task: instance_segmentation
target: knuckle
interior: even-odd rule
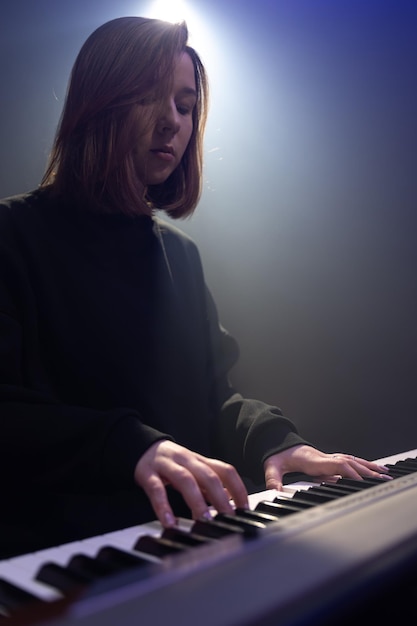
[[[228,463],[224,463],[223,466],[222,471],[225,477],[229,480],[231,480],[237,477],[237,472],[233,465],[232,465]]]
[[[186,465],[188,462],[189,458],[189,454],[186,453],[188,452],[184,450],[180,448],[181,449],[175,450],[175,454],[174,456],[175,462],[181,465]]]
[[[144,488],[146,492],[151,499],[159,498],[159,499],[163,497],[165,493],[165,490],[163,486],[160,481],[155,478],[150,478]]]
[[[195,480],[189,470],[182,466],[177,466],[174,471],[175,475],[175,479],[185,484],[185,485],[189,485],[196,481]]]
[[[204,477],[204,483],[211,488],[215,489],[222,485],[222,481],[217,473],[210,469],[209,468]]]

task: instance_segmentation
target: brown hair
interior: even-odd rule
[[[173,218],[189,216],[196,206],[201,195],[203,138],[207,114],[208,87],[206,73],[199,57],[195,50],[187,45],[188,31],[185,23],[173,24],[159,20],[136,17],[122,17],[107,22],[92,33],[81,48],[73,67],[63,110],[46,172],[41,183],[42,187],[51,184],[56,193],[66,195],[96,210],[108,212],[121,212],[132,215],[150,214],[154,208],[163,209]],[[138,103],[146,98],[161,95],[170,83],[174,61],[183,52],[187,52],[193,61],[197,92],[197,103],[193,111],[193,129],[191,138],[180,164],[163,184],[149,185],[143,192],[143,186],[137,177],[132,156],[137,135],[134,131],[134,122]]]

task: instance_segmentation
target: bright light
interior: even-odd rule
[[[190,3],[183,0],[154,0],[149,3],[148,10],[142,14],[146,17],[159,19],[175,23],[185,21],[189,32],[189,44],[195,48],[202,58],[206,67],[215,62],[211,41],[212,37],[207,24],[207,18],[201,11],[197,13],[196,10],[190,7]]]
[[[186,4],[183,0],[154,0],[151,6],[147,16],[150,17],[167,21],[174,23],[184,21],[182,20],[188,21],[189,14],[189,10]]]

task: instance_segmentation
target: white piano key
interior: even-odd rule
[[[0,562],[0,577],[14,584],[18,587],[29,592],[39,599],[44,601],[51,602],[62,598],[62,594],[57,590],[45,584],[39,582],[34,579],[34,571],[31,569],[26,569],[17,566],[12,562],[6,560]]]
[[[52,562],[56,563],[60,565],[66,565],[69,560],[73,554],[77,552],[81,547],[81,542],[72,542],[74,543],[64,544],[55,548],[48,549],[35,553],[34,554],[38,562],[42,564],[46,562]]]
[[[300,481],[298,482],[289,484],[284,486],[284,495],[292,495],[296,491],[309,489],[311,487],[316,486],[320,483],[319,482],[311,481]]]
[[[139,537],[145,535],[160,536],[163,527],[157,522],[153,522],[141,526],[137,526],[117,531],[106,536],[102,536],[103,541],[102,545],[110,545],[127,550],[132,551],[135,543]]]
[[[39,558],[36,553],[29,553],[31,554],[22,555],[17,557],[13,557],[13,558],[6,561],[1,561],[2,566],[5,563],[13,564],[15,566],[26,571],[34,571],[34,570],[39,562]]]
[[[249,508],[254,509],[259,502],[265,500],[273,500],[276,496],[283,497],[288,497],[289,493],[286,491],[282,491],[273,489],[271,490],[267,490],[255,493],[249,494],[248,498],[249,502]],[[183,520],[189,524],[184,530],[189,530],[192,524],[191,520]],[[214,515],[216,512],[213,507],[211,511]],[[232,505],[234,504],[232,499],[231,501]]]
[[[179,529],[184,531],[186,532],[191,531],[191,529],[194,523],[194,521],[190,519],[182,518],[178,518],[177,521],[177,525]]]

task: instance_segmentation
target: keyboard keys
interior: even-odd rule
[[[261,522],[257,520],[249,519],[241,516],[237,514],[232,514],[218,513],[215,518],[216,521],[220,521],[229,524],[236,525],[244,531],[246,537],[253,537],[258,535],[260,531],[264,530],[266,527],[265,523]]]
[[[407,467],[402,466],[398,465],[387,464],[386,466],[388,469],[388,475],[395,477],[403,476],[404,475],[408,475],[410,472],[409,468]]]
[[[181,544],[185,547],[197,547],[209,543],[210,539],[201,535],[195,534],[197,533],[184,531],[178,528],[167,528],[162,532],[162,537],[176,542]]]
[[[238,526],[223,522],[219,520],[211,519],[213,520],[197,520],[192,527],[192,531],[195,533],[211,539],[218,539],[235,534],[243,536],[246,534],[244,529]]]
[[[337,491],[343,492],[347,495],[349,495],[356,492],[357,490],[356,486],[349,485],[345,484],[342,485],[340,482],[336,483],[330,482],[322,482],[324,483],[320,483],[320,485],[326,487],[334,489],[337,489]]]
[[[335,499],[339,497],[334,494],[325,493],[319,493],[308,489],[309,490],[301,490],[298,492],[296,492],[292,498],[292,501],[297,502],[307,502],[312,503],[316,505],[325,503]]]
[[[309,491],[313,492],[333,495],[337,497],[342,497],[346,495],[350,495],[353,491],[349,489],[344,489],[343,487],[334,485],[330,486],[330,485],[321,484],[318,486],[312,487]]]
[[[280,523],[284,518],[320,505],[325,502],[352,494],[387,482],[381,478],[369,478],[361,480],[342,478],[337,480],[318,483],[298,483],[286,486],[283,492],[269,491],[258,494],[252,494],[251,509],[238,509],[232,514],[217,514],[214,519],[193,521],[182,519],[175,528],[163,529],[158,522],[138,526],[52,548],[30,555],[23,555],[0,563],[0,618],[7,616],[32,603],[44,605],[72,595],[74,591],[98,583],[100,589],[113,584],[111,575],[137,568],[137,580],[148,578],[159,570],[152,565],[159,564],[165,558],[229,536],[248,538],[258,536],[268,525]],[[390,463],[388,457],[385,463],[391,476],[395,478],[417,471],[417,458],[406,458]]]
[[[99,563],[109,567],[116,571],[121,571],[126,569],[150,566],[149,565],[151,559],[147,559],[140,555],[125,551],[113,546],[104,546],[97,554],[96,559]]]
[[[84,587],[91,582],[91,578],[69,570],[65,567],[56,563],[49,562],[41,566],[34,579],[47,584],[59,590],[65,595],[69,594],[80,588]]]
[[[14,611],[21,608],[26,607],[39,601],[38,598],[29,592],[22,589],[12,583],[2,579],[0,579],[0,614],[9,615]]]
[[[96,580],[102,577],[107,576],[120,570],[120,567],[113,567],[108,563],[101,562],[95,558],[82,554],[77,554],[72,557],[68,563],[67,568],[70,571],[93,580]]]
[[[271,501],[273,502],[266,501],[262,501],[258,503],[255,509],[258,512],[264,512],[277,518],[278,519],[285,516],[294,514],[308,508],[308,503],[306,507],[302,506],[298,506],[298,503],[292,503],[290,498],[288,502]]]
[[[59,591],[34,579],[34,574],[41,565],[40,561],[35,561],[33,566],[33,559],[27,559],[23,557],[17,557],[9,561],[0,561],[0,579],[10,582],[20,589],[27,592],[42,601],[49,602],[61,599],[63,596]],[[28,561],[32,563],[32,566],[28,568],[27,565]],[[42,563],[46,561],[42,560]]]
[[[277,518],[274,516],[267,513],[262,512],[249,509],[243,509],[237,508],[235,513],[241,517],[251,519],[260,522],[264,524],[277,523]]]
[[[354,488],[358,491],[365,489],[371,488],[379,484],[383,484],[385,481],[382,479],[363,479],[359,480],[347,478],[340,478],[336,484],[344,486],[345,485],[350,486]]]
[[[416,471],[417,471],[417,459],[406,458],[408,459],[401,460],[394,464],[397,467],[406,467],[409,469],[410,473]]]
[[[148,554],[160,558],[181,552],[185,549],[185,546],[170,539],[160,537],[156,537],[145,535],[138,539],[138,540],[135,544],[134,549],[142,553]]]
[[[298,501],[294,498],[294,494],[300,493],[296,490],[291,497],[285,498],[275,498],[272,503],[276,503],[283,507],[287,507],[290,506],[296,508],[298,511],[310,508],[316,505],[314,502]]]

